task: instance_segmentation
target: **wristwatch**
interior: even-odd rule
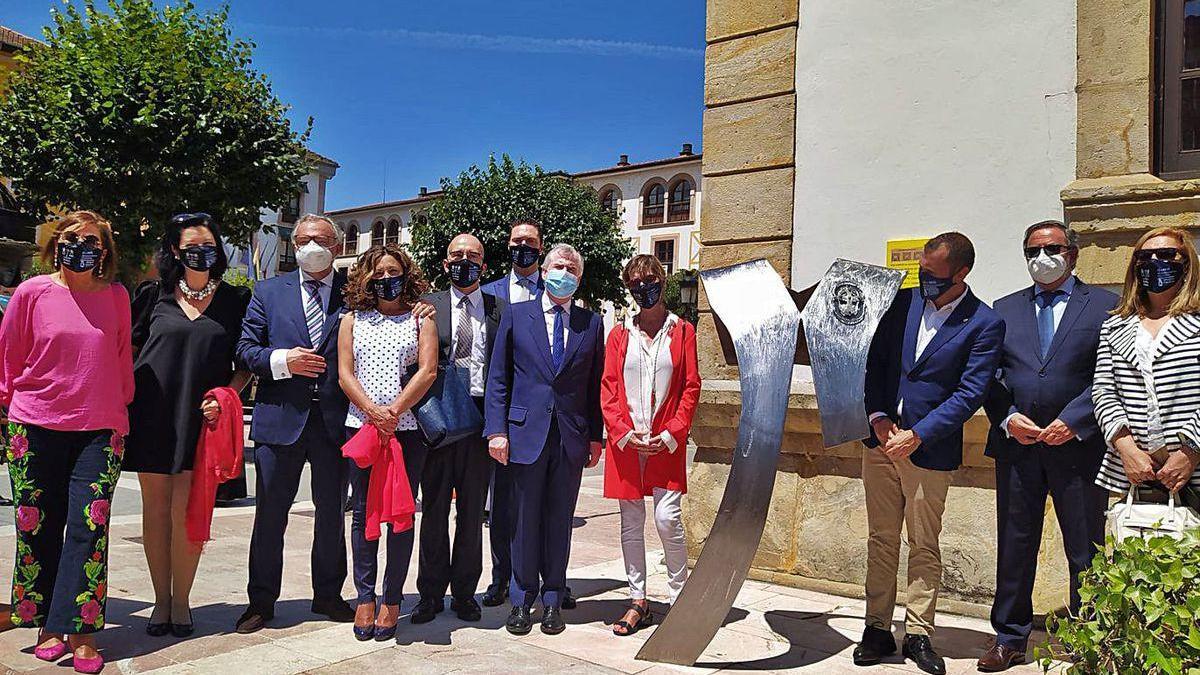
[[[1179,432],[1178,437],[1181,444],[1181,450],[1192,459],[1195,459],[1200,456],[1200,447],[1186,435]]]

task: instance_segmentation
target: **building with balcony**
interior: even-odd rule
[[[639,253],[653,253],[670,272],[698,267],[700,254],[699,231],[701,196],[701,155],[693,153],[691,144],[685,144],[677,156],[631,164],[627,155],[621,155],[614,166],[567,175],[574,181],[591,186],[602,205],[618,213],[626,236],[631,240]],[[345,232],[345,251],[336,264],[342,268],[349,267],[358,255],[374,244],[393,242],[405,245],[411,240],[410,225],[420,215],[422,208],[437,198],[442,192],[420,188],[418,194],[411,198],[365,205],[331,211],[327,214]]]

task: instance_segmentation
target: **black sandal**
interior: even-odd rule
[[[618,636],[630,636],[635,634],[641,629],[652,625],[654,617],[650,610],[648,605],[644,608],[635,603],[630,603],[629,608],[634,610],[638,615],[638,619],[636,623],[632,625],[623,619],[618,621],[613,624],[613,633]],[[623,633],[616,630],[619,627],[627,631]]]

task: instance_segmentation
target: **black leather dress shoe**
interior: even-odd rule
[[[318,600],[314,599],[311,606],[311,611],[314,613],[324,615],[334,622],[347,623],[353,623],[355,616],[355,610],[343,598],[331,598]]]
[[[860,643],[853,652],[853,661],[855,665],[866,666],[878,664],[883,658],[896,653],[896,644],[891,632],[870,626],[866,626]]]
[[[556,607],[545,607],[541,623],[541,631],[546,634],[551,635],[556,635],[561,633],[565,630],[566,625],[562,618],[560,609]]]
[[[475,622],[481,620],[481,609],[478,603],[471,597],[452,599],[450,606],[451,610],[455,612],[460,620],[467,622]]]
[[[482,598],[482,605],[488,607],[496,607],[505,603],[508,597],[508,590],[506,586],[490,585],[487,589]]]
[[[273,611],[256,608],[252,606],[247,609],[236,622],[236,632],[240,634],[246,634],[256,632],[264,627],[267,621],[270,621],[273,617]]]
[[[910,635],[905,638],[903,649],[903,655],[914,662],[921,671],[935,675],[945,675],[946,671],[944,660],[933,649],[930,639],[923,635]]]
[[[571,589],[567,587],[562,597],[561,606],[562,609],[573,610],[577,608],[577,599],[572,593]]]
[[[529,607],[518,606],[514,606],[511,611],[505,626],[507,631],[514,635],[527,635],[531,630],[532,626],[531,611]]]
[[[443,598],[421,598],[412,613],[410,619],[413,624],[423,624],[433,621],[439,613],[443,611],[445,607]]]

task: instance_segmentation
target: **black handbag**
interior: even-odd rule
[[[469,390],[469,375],[467,371],[446,363],[439,363],[435,380],[423,398],[411,408],[421,432],[431,449],[445,447],[470,436],[482,436],[484,420]],[[413,364],[406,373],[405,386],[418,369],[418,364]]]

